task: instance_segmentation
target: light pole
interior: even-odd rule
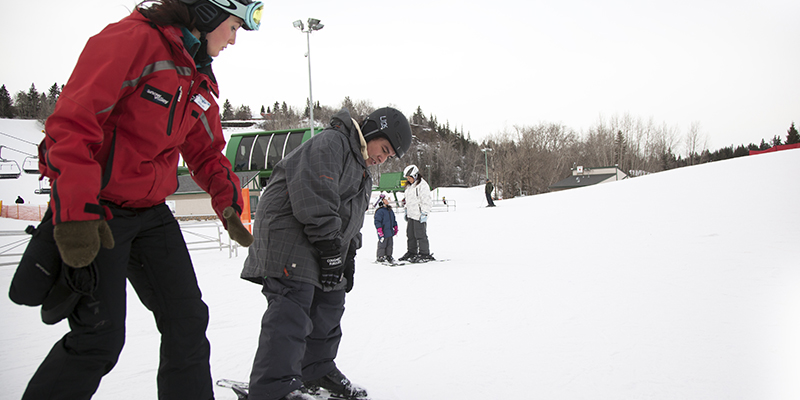
[[[310,127],[312,136],[315,134],[314,129],[314,123],[313,110],[314,106],[311,81],[311,68],[310,45],[310,34],[314,31],[321,30],[324,26],[319,19],[307,18],[308,26],[307,30],[301,20],[297,20],[292,23],[294,27],[307,34],[307,52],[309,76],[309,95]]]
[[[487,152],[492,151],[492,149],[490,148],[484,148],[480,150],[484,153],[485,157],[486,174],[486,178],[487,180],[489,179],[488,170],[488,159]]]

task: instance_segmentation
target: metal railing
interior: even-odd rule
[[[455,211],[457,203],[456,200],[449,199],[445,201],[441,200],[433,200],[432,208],[432,212],[446,212]],[[405,212],[405,207],[400,205],[395,206],[394,201],[392,201],[392,208],[395,214],[400,214]],[[372,203],[365,213],[370,214],[374,214],[376,209],[375,205]]]
[[[224,228],[221,222],[217,221],[191,222],[180,222],[181,229],[189,251],[210,250],[228,251],[229,258],[238,257],[239,244],[231,239]],[[31,237],[25,230],[0,230],[0,267],[18,265]]]
[[[4,230],[0,232],[0,267],[7,266],[18,265],[29,240],[31,236],[23,230]]]
[[[238,256],[239,244],[230,238],[219,219],[212,221],[204,221],[200,222],[180,221],[181,230],[184,235],[184,239],[190,252],[197,250],[210,250],[217,249],[221,251],[227,248],[229,257]],[[246,226],[251,224],[244,224]]]

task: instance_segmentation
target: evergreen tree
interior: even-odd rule
[[[223,108],[222,120],[229,120],[234,119],[235,114],[232,106],[229,100],[227,98],[224,103]]]
[[[10,94],[4,84],[0,89],[0,118],[14,118],[15,114],[14,107]]]
[[[260,111],[260,114],[263,118],[266,114],[264,105],[263,104]]]
[[[353,113],[355,109],[355,105],[354,104],[349,96],[346,96],[343,101],[342,104],[342,108],[346,108],[349,112]]]
[[[60,95],[62,88],[58,86],[55,82],[48,90],[47,94],[42,93],[40,97],[41,99],[41,107],[38,119],[44,121],[54,112],[55,106]]]
[[[626,139],[623,134],[622,131],[618,131],[615,143],[615,152],[614,158],[615,164],[621,169],[625,170],[623,163],[624,163],[627,150],[627,143]]]
[[[798,130],[795,127],[794,123],[793,121],[787,133],[786,144],[795,144],[800,143],[800,134],[798,134]]]
[[[40,103],[40,96],[33,83],[28,92],[18,92],[15,97],[14,102],[16,106],[16,113],[18,117],[25,119],[35,119],[39,117]]]
[[[425,125],[427,121],[427,119],[421,109],[421,105],[420,107],[419,105],[415,112],[412,116],[411,121],[411,123],[418,125]]]
[[[775,135],[772,140],[772,146],[778,146],[782,145],[782,140],[780,136],[779,135]]]
[[[740,145],[734,150],[733,157],[738,157],[745,156],[749,154],[748,150],[744,145]]]
[[[37,103],[39,107],[37,110],[37,114],[36,119],[40,121],[43,124],[52,112],[54,108],[54,103],[52,108],[49,104],[47,96],[44,92],[39,95],[39,100]]]
[[[40,112],[42,107],[40,95],[35,86],[32,82],[32,84],[28,91],[27,96],[29,103],[29,114],[28,118],[40,118]]]
[[[59,87],[57,83],[54,83],[49,89],[47,94],[48,100],[52,101],[54,103],[57,101],[63,87]]]

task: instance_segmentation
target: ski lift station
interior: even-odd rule
[[[575,166],[572,170],[572,175],[548,187],[553,191],[557,191],[576,188],[617,181],[627,179],[628,175],[623,172],[616,166],[611,166],[591,168],[586,168],[582,166]]]

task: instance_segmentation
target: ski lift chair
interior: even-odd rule
[[[21,175],[21,171],[17,162],[13,160],[8,160],[0,158],[0,179],[17,179]]]
[[[38,156],[28,156],[23,160],[22,170],[27,174],[39,174],[39,170],[38,166],[39,162]]]
[[[49,178],[45,177],[41,177],[39,180],[39,188],[34,190],[35,195],[36,194],[45,195],[49,195],[51,192],[51,187],[49,182]],[[46,179],[47,183],[43,184],[44,183]]]
[[[14,160],[10,160],[4,159],[0,154],[0,179],[16,179],[20,177],[21,171],[18,163]],[[0,145],[0,152],[5,146]]]

